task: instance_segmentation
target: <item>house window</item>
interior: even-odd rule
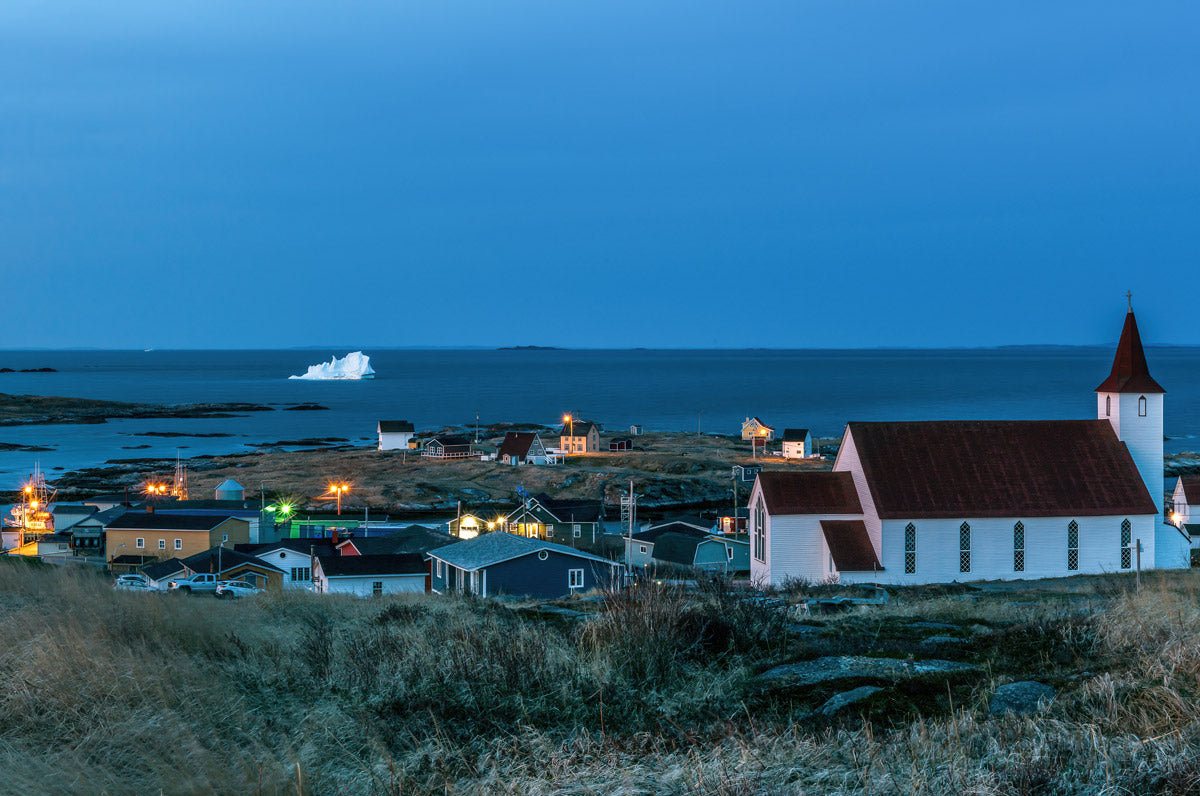
[[[579,588],[583,588],[584,584],[584,569],[571,569],[569,572],[569,588],[574,589]]]
[[[311,580],[311,569],[308,567],[293,567],[290,571],[290,578],[292,582],[303,582]]]
[[[960,570],[961,573],[969,573],[971,570],[971,529],[968,523],[964,522],[959,528]]]
[[[581,532],[581,524],[573,524],[573,538],[581,538],[582,533]]]
[[[161,539],[159,540],[158,541],[158,549],[162,550],[166,549],[166,541],[165,539]]]
[[[230,539],[229,538],[228,534],[224,534],[222,537],[222,542],[226,542]]]
[[[915,574],[916,570],[916,529],[914,524],[910,523],[906,525],[904,532],[904,570],[906,574]]]
[[[728,560],[732,561],[734,554],[733,548],[730,546],[726,547],[727,556]]]
[[[1122,521],[1120,528],[1120,541],[1121,569],[1129,569],[1132,565],[1132,529],[1131,522],[1127,519]]]
[[[1147,416],[1147,400],[1145,396],[1140,396],[1138,403],[1138,414],[1141,418]]]
[[[436,576],[439,578],[443,578],[443,562],[440,560],[436,560]]]
[[[1071,521],[1068,526],[1067,543],[1067,567],[1068,571],[1077,571],[1079,567],[1079,527],[1077,521]]]
[[[647,552],[647,546],[645,545],[639,545],[639,553],[644,554],[648,553]]]
[[[135,547],[140,549],[145,547],[145,538],[137,538],[135,543]]]
[[[551,523],[545,526],[545,532],[546,538],[554,538],[554,527]]]
[[[174,550],[182,550],[182,539],[177,537],[174,541]]]
[[[383,581],[373,581],[372,584],[372,596],[377,597],[382,596],[383,592]]]
[[[1015,572],[1023,572],[1025,568],[1025,529],[1022,522],[1018,522],[1014,525],[1013,540],[1013,566]]]

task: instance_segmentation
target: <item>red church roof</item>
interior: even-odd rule
[[[831,514],[861,515],[862,508],[851,474],[847,472],[790,471],[766,471],[758,474],[758,482],[768,510],[772,515]]]
[[[1102,420],[1032,421],[987,421],[852,423],[848,426],[879,516],[885,519],[1149,515],[1157,512],[1157,501],[1151,497],[1125,444],[1118,439],[1109,421]]]
[[[1127,314],[1110,375],[1094,391],[1102,393],[1165,393],[1164,389],[1150,376],[1147,362],[1133,311],[1131,308]]]

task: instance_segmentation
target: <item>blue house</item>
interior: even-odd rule
[[[431,591],[445,594],[455,591],[467,592],[480,596],[508,595],[552,599],[597,588],[604,589],[617,587],[621,584],[622,564],[559,544],[503,532],[493,532],[428,552],[432,565]]]

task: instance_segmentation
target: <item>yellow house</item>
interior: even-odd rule
[[[564,424],[560,434],[560,447],[564,453],[569,454],[592,453],[599,452],[600,446],[599,430],[595,424],[588,421],[574,420]]]
[[[128,512],[112,522],[106,530],[106,559],[111,562],[116,556],[132,555],[155,559],[184,558],[202,553],[225,542],[228,549],[235,544],[249,543],[249,520],[229,516],[188,514],[171,514]]]
[[[775,429],[766,424],[757,417],[747,417],[742,426],[741,437],[744,441],[753,439],[769,441],[774,439]]]

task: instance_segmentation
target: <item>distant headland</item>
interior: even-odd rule
[[[544,351],[549,351],[568,350],[561,347],[549,346],[527,345],[523,345],[521,346],[510,346],[500,347],[495,350],[516,350],[527,351],[531,350]]]

